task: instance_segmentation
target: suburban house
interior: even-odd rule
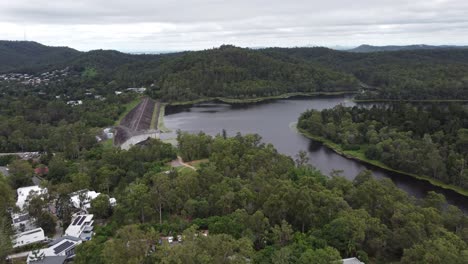
[[[75,255],[75,247],[83,242],[81,240],[75,237],[64,236],[60,238],[55,240],[50,243],[48,248],[42,249],[36,251],[32,251],[28,256],[27,263],[42,263],[46,264],[59,263],[59,264],[64,263],[68,259],[72,259]]]
[[[14,235],[12,238],[13,248],[14,248],[27,245],[34,243],[43,242],[47,240],[47,236],[46,238],[42,228],[37,228],[35,229],[30,230]]]
[[[68,227],[65,232],[65,236],[68,236],[77,238],[81,240],[89,240],[92,238],[93,232],[93,222],[94,224],[93,215],[91,214],[77,214],[72,217],[71,225],[70,223],[69,227]]]
[[[47,193],[47,189],[36,185],[37,186],[31,186],[18,188],[17,191],[18,198],[17,199],[16,205],[22,210],[28,205],[29,200],[31,196],[45,194]]]
[[[98,197],[100,193],[93,191],[85,190],[81,190],[70,194],[70,198],[71,202],[75,208],[84,210],[86,211],[91,208],[91,201]],[[116,204],[116,199],[114,198],[109,198],[109,201],[111,206],[115,206]]]

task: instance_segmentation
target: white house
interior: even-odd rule
[[[69,227],[68,227],[65,232],[65,236],[69,236],[77,238],[81,240],[90,240],[92,236],[93,232],[93,222],[94,224],[93,215],[91,214],[77,214],[72,217],[71,225],[70,223]]]
[[[14,248],[40,242],[46,241],[47,237],[46,238],[42,228],[37,228],[32,230],[31,230],[17,234],[12,237],[13,248]]]
[[[143,93],[146,91],[146,88],[142,87],[143,88],[128,88],[125,90],[130,91],[142,94]]]
[[[41,249],[37,251],[32,251],[28,256],[27,263],[53,263],[52,260],[57,261],[61,260],[63,262],[54,262],[57,263],[63,263],[65,259],[72,259],[75,255],[75,247],[83,242],[79,238],[64,236],[49,243],[49,248]],[[62,258],[55,258],[60,257]]]
[[[85,190],[81,190],[70,194],[70,198],[71,202],[75,208],[80,209],[86,210],[86,211],[91,208],[91,201],[98,197],[100,193],[93,191]],[[109,198],[109,201],[111,206],[115,206],[116,202],[116,198]]]
[[[17,200],[16,205],[22,210],[27,206],[30,198],[36,195],[46,194],[48,189],[40,187],[36,185],[37,186],[22,187],[17,189],[17,193],[18,197]]]

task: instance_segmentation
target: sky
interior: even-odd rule
[[[66,46],[85,51],[95,49],[114,49],[127,52],[173,51],[206,49],[226,44],[247,47],[345,46],[350,47],[362,44],[387,45],[427,44],[436,45],[468,45],[468,0],[320,0],[128,0],[0,0],[0,39],[9,40],[30,40],[53,46]]]

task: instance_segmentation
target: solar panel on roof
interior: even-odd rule
[[[72,225],[76,225],[78,222],[79,221],[81,220],[81,216],[79,216],[73,221]]]
[[[54,253],[57,254],[63,251],[68,248],[72,245],[73,245],[75,244],[69,241],[65,241],[65,242],[54,248]]]
[[[86,216],[83,216],[77,225],[81,225],[86,218]]]

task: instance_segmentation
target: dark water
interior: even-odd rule
[[[419,198],[424,196],[428,191],[434,191],[444,194],[450,204],[457,205],[466,213],[468,212],[468,199],[454,192],[435,187],[424,181],[417,180],[410,177],[390,172],[356,161],[342,157],[319,143],[311,140],[295,132],[291,126],[298,118],[301,113],[308,109],[315,109],[320,110],[333,107],[339,104],[350,106],[356,105],[351,101],[351,96],[334,97],[299,98],[264,102],[255,104],[233,105],[218,103],[207,103],[199,104],[188,107],[168,107],[166,110],[165,125],[174,131],[179,130],[195,133],[201,131],[211,135],[220,134],[224,128],[230,137],[239,132],[243,134],[256,133],[262,136],[264,142],[271,143],[282,153],[293,157],[301,150],[307,150],[309,157],[310,163],[327,175],[334,170],[343,170],[342,175],[349,179],[353,179],[358,173],[365,169],[371,169],[376,178],[390,178],[397,186],[410,194]],[[164,134],[163,138],[175,137],[175,134]]]

